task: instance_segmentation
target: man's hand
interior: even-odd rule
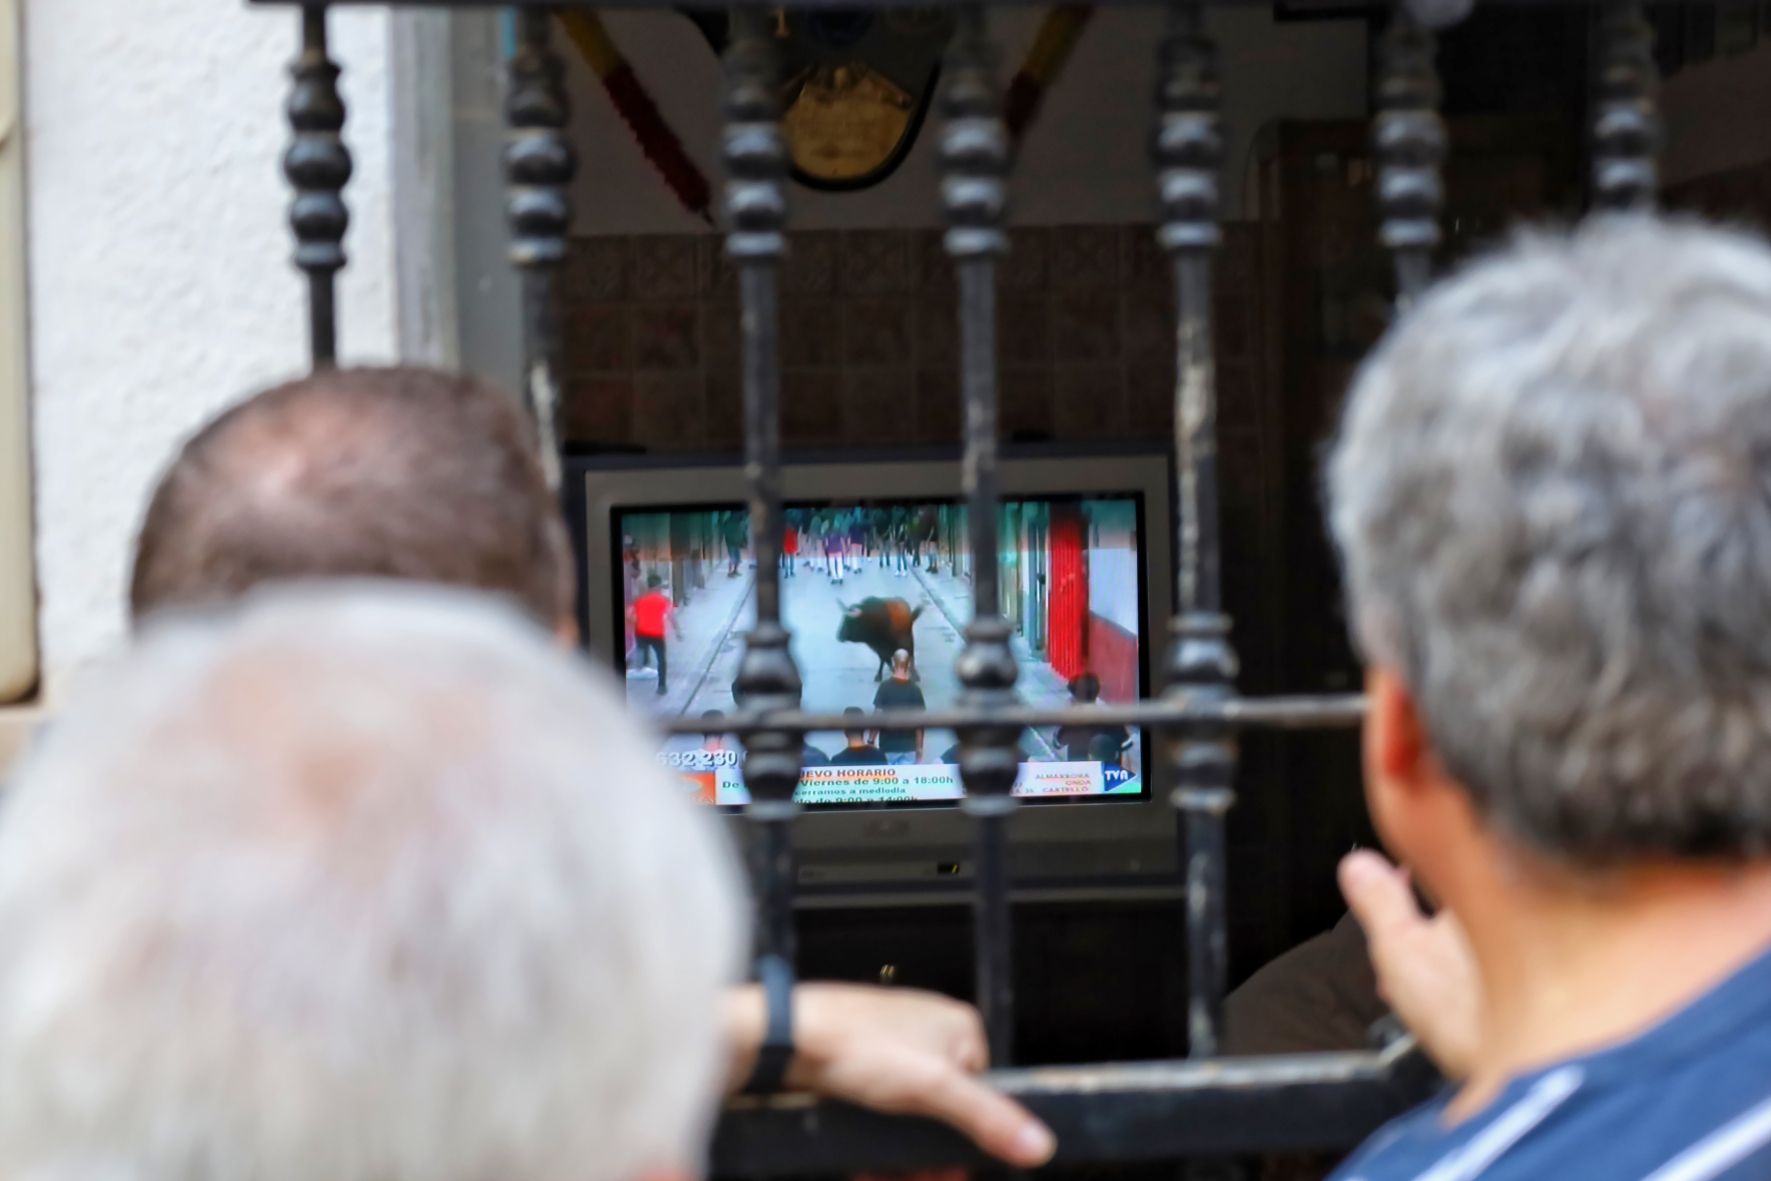
[[[946,1122],[965,1134],[986,1152],[1016,1167],[1033,1168],[1049,1160],[1056,1146],[1051,1133],[1029,1113],[973,1076],[989,1065],[981,1019],[972,1007],[928,992],[836,984],[801,984],[794,989],[794,1057],[785,1082],[790,1089],[810,1092],[890,1114],[918,1115]],[[735,989],[728,999],[728,1026],[735,1046],[729,1088],[735,1090],[749,1076],[765,1032],[765,1001],[758,986]]]
[[[1343,896],[1365,932],[1380,994],[1450,1081],[1467,1078],[1478,1046],[1481,994],[1475,963],[1462,928],[1448,911],[1429,918],[1420,910],[1407,874],[1374,852],[1363,850],[1349,854],[1340,864],[1338,877]]]

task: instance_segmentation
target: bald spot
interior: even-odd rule
[[[541,471],[528,423],[512,397],[470,379],[422,369],[367,369],[325,373],[266,391],[224,413],[187,443],[156,489],[140,536],[131,587],[131,608],[136,620],[163,608],[228,601],[266,583],[322,578],[375,577],[463,586],[509,596],[550,627],[571,615],[571,564],[563,524]]]

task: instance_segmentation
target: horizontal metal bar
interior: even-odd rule
[[[1053,707],[1024,707],[984,711],[962,707],[874,712],[858,720],[861,728],[891,732],[924,729],[960,729],[984,725],[1028,728],[1071,724],[1182,728],[1193,726],[1229,726],[1240,729],[1314,730],[1354,728],[1363,722],[1366,699],[1360,695],[1333,695],[1216,699],[1184,694],[1124,704]],[[742,711],[721,718],[712,725],[698,718],[678,717],[661,725],[670,734],[703,734],[715,728],[722,734],[744,735],[770,729],[797,732],[839,732],[858,727],[854,715],[795,711],[763,712]]]
[[[791,9],[924,9],[932,7],[960,8],[967,0],[794,0],[782,6]],[[501,0],[501,7],[517,7],[678,10],[682,6],[675,0]],[[487,0],[327,0],[333,6],[466,9],[487,7]],[[1603,0],[1482,0],[1486,6],[1590,6]],[[1272,0],[1202,0],[1209,7],[1271,7]],[[1097,5],[1105,7],[1151,7],[1160,0],[1094,0]],[[992,7],[1045,7],[1050,0],[994,0]],[[264,6],[300,4],[305,0],[249,0],[254,5]],[[1381,0],[1372,0],[1363,8],[1372,16],[1378,15],[1388,6]],[[1356,2],[1341,6],[1342,14],[1355,13],[1361,8]]]
[[[1021,1102],[1051,1127],[1057,1138],[1056,1165],[1183,1159],[1256,1153],[1350,1149],[1388,1120],[1428,1097],[1439,1083],[1436,1074],[1407,1037],[1381,1051],[1010,1070],[989,1075],[991,1084]],[[950,1129],[923,1119],[887,1116],[836,1103],[793,1095],[734,1102],[723,1114],[714,1139],[711,1176],[721,1178],[897,1172],[989,1164],[975,1148]]]

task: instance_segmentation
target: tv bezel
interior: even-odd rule
[[[1010,865],[1018,895],[1059,897],[1122,891],[1167,893],[1178,885],[1177,819],[1170,803],[1171,774],[1148,732],[1142,735],[1145,796],[1132,799],[1092,798],[1022,809],[1011,824]],[[877,809],[807,810],[795,827],[801,894],[808,903],[835,899],[914,902],[952,900],[970,877],[971,825],[958,807],[951,803]],[[579,571],[578,621],[586,651],[603,667],[621,668],[614,581],[608,575],[615,513],[746,502],[747,489],[742,464],[727,455],[569,457],[562,494]],[[1141,499],[1143,543],[1140,653],[1144,686],[1159,686],[1166,622],[1173,612],[1172,467],[1167,453],[1146,448],[1005,448],[999,470],[1001,497],[1136,494]],[[963,499],[958,456],[947,452],[806,456],[782,463],[783,500]],[[739,814],[729,821],[742,841],[750,828]]]

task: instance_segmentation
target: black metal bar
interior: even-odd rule
[[[1352,1148],[1382,1124],[1430,1095],[1437,1081],[1430,1067],[1406,1038],[1378,1052],[1012,1070],[993,1073],[987,1080],[1030,1108],[1057,1134],[1056,1166],[1182,1159],[1259,1152],[1324,1151]],[[953,1166],[988,1167],[976,1148],[943,1124],[875,1113],[799,1095],[735,1104],[723,1114],[713,1143],[711,1176],[721,1178],[900,1173]]]
[[[948,224],[944,245],[957,271],[961,393],[964,409],[963,487],[967,505],[974,593],[974,614],[957,667],[964,705],[984,716],[1014,706],[1017,669],[999,599],[1000,518],[997,458],[996,260],[1008,250],[1003,227],[1011,143],[1002,117],[985,12],[976,4],[961,8],[944,69],[940,150],[943,201]],[[973,819],[976,848],[975,937],[977,991],[993,1061],[1006,1064],[1012,1049],[1013,1005],[1009,895],[1005,848],[1008,826],[1018,805],[1011,792],[1019,767],[1018,730],[989,723],[961,729],[960,767],[966,796],[961,807]]]
[[[985,711],[966,707],[883,713],[869,719],[869,728],[897,732],[914,729],[960,729],[990,725],[1019,729],[1068,725],[1157,727],[1183,731],[1203,729],[1319,730],[1357,727],[1364,718],[1365,699],[1358,695],[1336,695],[1257,698],[1224,697],[1185,690],[1142,702],[1091,706],[1039,707],[1018,706]],[[720,719],[723,733],[745,735],[769,729],[786,728],[799,732],[839,732],[853,725],[852,719],[836,713],[745,710]],[[697,718],[679,717],[657,723],[667,733],[700,735],[708,725]]]
[[[310,358],[314,368],[334,366],[337,354],[335,279],[346,260],[343,244],[350,218],[341,194],[352,174],[352,161],[341,135],[347,112],[338,88],[339,67],[329,59],[326,4],[307,4],[301,9],[302,49],[290,69],[294,83],[285,110],[294,135],[283,159],[284,174],[295,190],[288,218],[297,243],[293,262],[308,278]]]
[[[584,8],[668,11],[674,13],[681,11],[680,0],[510,0],[508,7]],[[929,0],[815,0],[801,0],[786,7],[798,9],[813,8],[842,11],[893,9],[927,9]],[[353,7],[372,6],[396,8],[415,8],[458,9],[484,7],[484,0],[333,0]],[[1591,5],[1595,0],[1482,0],[1485,5],[1510,7]],[[1227,8],[1246,7],[1272,9],[1274,0],[1207,0],[1207,6]],[[1046,7],[1044,0],[1001,0],[997,7],[1012,8]],[[1148,0],[1101,0],[1101,7],[1148,7]],[[1328,5],[1325,9],[1344,8],[1349,15],[1356,15],[1365,7],[1356,0],[1350,0],[1344,5]],[[297,4],[303,0],[247,0],[253,5],[263,7]],[[1318,1],[1311,0],[1310,4],[1300,5],[1300,10],[1306,10]]]
[[[1170,7],[1168,31],[1161,44],[1158,89],[1159,119],[1154,147],[1164,219],[1157,232],[1159,243],[1170,256],[1177,299],[1176,348],[1176,449],[1178,465],[1177,560],[1179,598],[1184,610],[1214,613],[1221,609],[1216,462],[1215,361],[1212,334],[1212,254],[1222,239],[1219,219],[1219,177],[1224,151],[1219,115],[1221,92],[1213,46],[1203,33],[1199,4],[1181,2]]]
[[[777,61],[766,9],[740,8],[732,10],[731,39],[725,57],[724,131],[726,253],[739,270],[745,447],[751,533],[756,557],[756,624],[748,635],[735,690],[743,708],[783,711],[798,708],[803,687],[781,622],[779,557],[783,527],[779,459],[779,270],[785,247],[787,148],[780,122]],[[800,776],[803,733],[779,724],[745,732],[745,779],[753,800],[747,815],[758,827],[753,868],[760,903],[759,951],[794,962],[792,826],[799,810],[792,798]]]
[[[1653,30],[1638,3],[1619,3],[1604,7],[1599,22],[1595,78],[1595,116],[1592,135],[1592,203],[1596,209],[1610,211],[1653,209],[1658,197],[1657,158],[1663,133],[1657,105],[1658,77],[1655,59]]]
[[[1441,241],[1439,214],[1444,200],[1440,171],[1446,151],[1446,131],[1438,110],[1442,93],[1435,66],[1436,40],[1418,21],[1407,3],[1397,3],[1379,45],[1380,64],[1373,137],[1378,169],[1377,197],[1381,219],[1380,240],[1394,255],[1398,307],[1407,307],[1430,283],[1434,254]]]
[[[536,428],[538,445],[550,487],[559,488],[560,463],[557,421],[563,355],[556,286],[558,272],[566,256],[573,212],[570,186],[576,171],[576,155],[566,131],[571,112],[563,83],[563,63],[550,47],[551,14],[546,10],[526,9],[516,12],[517,42],[507,66],[505,173],[507,182],[507,217],[511,233],[509,257],[521,274],[524,351],[524,394]]]
[[[1219,242],[1219,174],[1224,154],[1219,114],[1220,90],[1214,47],[1204,34],[1199,4],[1171,5],[1168,31],[1161,44],[1158,89],[1159,119],[1154,148],[1165,217],[1158,238],[1171,258],[1177,297],[1176,350],[1177,562],[1178,614],[1173,623],[1168,677],[1171,702],[1227,703],[1233,697],[1237,663],[1228,639],[1230,622],[1222,613],[1216,448],[1215,364],[1213,348],[1211,256]],[[1225,817],[1234,800],[1235,748],[1231,731],[1224,725],[1208,723],[1174,736],[1170,751],[1177,779],[1173,801],[1184,817],[1189,981],[1189,1052],[1197,1058],[1216,1054],[1226,974]]]

